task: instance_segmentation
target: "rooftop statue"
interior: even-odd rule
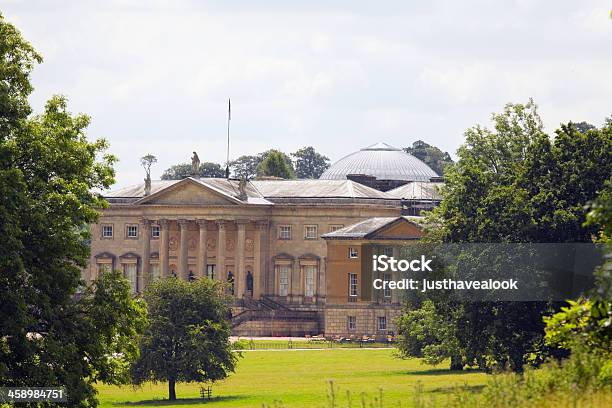
[[[194,151],[191,159],[192,163],[192,175],[195,176],[199,175],[200,160],[196,152]]]

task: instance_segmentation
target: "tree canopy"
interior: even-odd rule
[[[444,152],[437,147],[428,144],[422,140],[418,140],[413,143],[411,147],[404,148],[404,151],[416,157],[425,163],[440,176],[444,175],[445,170],[448,165],[453,163],[453,160],[448,152]]]
[[[310,146],[308,147],[304,147],[291,154],[295,159],[295,175],[301,179],[318,179],[324,171],[330,167],[329,158],[315,151],[314,147]]]
[[[161,177],[162,180],[180,180],[184,178],[192,176],[192,165],[188,163],[184,163],[180,164],[174,165],[164,171]],[[219,164],[211,162],[205,162],[200,164],[197,177],[206,178],[225,178],[225,171]]]
[[[102,197],[91,191],[107,189],[113,183],[115,158],[105,153],[107,142],[101,139],[89,142],[85,132],[90,120],[87,116],[69,114],[65,97],[53,97],[48,101],[42,114],[30,117],[31,110],[27,98],[32,89],[29,77],[34,65],[42,59],[13,26],[0,15],[0,72],[3,79],[0,84],[0,233],[2,237],[0,249],[0,383],[4,386],[37,386],[66,385],[70,405],[96,405],[94,381],[117,383],[125,380],[125,369],[135,352],[133,342],[142,326],[144,317],[142,305],[130,297],[127,282],[116,273],[104,274],[89,288],[84,290],[80,270],[88,263],[90,234],[88,226],[98,220],[99,211],[106,204]]]
[[[465,134],[465,142],[458,151],[459,161],[450,166],[445,174],[446,183],[441,204],[429,217],[429,222],[437,228],[430,238],[443,242],[590,242],[598,227],[584,224],[587,212],[585,205],[595,198],[612,172],[612,127],[608,124],[602,128],[581,133],[572,124],[562,125],[553,139],[544,133],[542,123],[533,100],[525,104],[508,104],[502,113],[493,115],[493,129],[478,126],[468,129]],[[542,316],[552,310],[553,305],[543,302],[523,302],[511,304],[502,302],[477,302],[454,304],[439,299],[435,304],[437,316],[458,329],[444,331],[457,339],[462,361],[489,369],[495,366],[521,370],[533,355],[542,355],[544,330]],[[420,304],[410,304],[399,328],[405,338],[401,346],[406,355],[415,355],[410,346],[415,340],[407,329],[412,326],[411,317],[422,318],[410,311],[420,308]],[[420,353],[441,352],[452,358],[456,348],[436,349],[421,347]],[[442,339],[439,331],[428,337],[439,343]],[[461,316],[455,316],[452,312],[459,309],[463,310]]]
[[[239,157],[235,160],[230,163],[230,167],[232,171],[233,177],[241,179],[250,180],[254,178],[257,174],[257,169],[262,160],[260,155],[244,155]]]
[[[295,178],[293,167],[289,158],[286,154],[276,150],[272,150],[263,153],[264,158],[258,166],[257,171],[258,176],[268,176],[289,179]]]
[[[145,290],[144,297],[147,303],[150,324],[141,343],[140,357],[133,369],[133,378],[136,385],[148,380],[157,381],[168,381],[170,401],[176,399],[175,385],[177,381],[192,382],[213,382],[227,377],[235,368],[237,356],[232,350],[230,341],[231,327],[228,317],[230,299],[223,293],[221,283],[207,278],[200,279],[189,282],[170,277],[152,282]]]

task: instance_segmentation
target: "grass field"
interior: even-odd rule
[[[414,388],[420,381],[426,394],[433,395],[442,400],[446,391],[451,387],[466,385],[477,388],[485,383],[485,374],[477,372],[451,373],[443,367],[435,368],[421,364],[419,360],[400,360],[392,356],[393,349],[330,349],[320,350],[245,351],[238,365],[237,371],[226,380],[213,386],[213,401],[199,400],[199,384],[177,384],[177,401],[172,404],[162,399],[167,398],[167,384],[147,384],[140,388],[104,386],[98,387],[101,406],[187,406],[204,404],[208,407],[261,407],[263,403],[274,406],[275,401],[282,401],[285,408],[306,407],[326,407],[329,388],[329,380],[333,380],[337,390],[338,407],[347,407],[347,390],[351,392],[354,407],[361,406],[361,394],[365,393],[366,401],[372,401],[382,390],[385,407],[403,407],[412,406]]]

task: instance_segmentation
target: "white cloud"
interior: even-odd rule
[[[607,8],[597,2],[490,1],[378,2],[352,1],[330,2],[218,2],[143,0],[105,2],[99,1],[5,1],[3,13],[46,58],[32,76],[36,90],[31,99],[36,109],[41,109],[45,100],[55,92],[69,95],[71,110],[92,115],[91,137],[106,136],[121,161],[117,167],[119,186],[142,181],[138,157],[151,152],[159,157],[156,174],[176,162],[187,161],[194,147],[204,160],[224,162],[227,98],[232,97],[232,157],[274,147],[289,151],[311,144],[334,160],[360,147],[384,140],[403,147],[420,138],[453,152],[461,142],[464,129],[477,123],[487,124],[491,112],[498,111],[508,102],[521,102],[533,95],[550,132],[562,121],[587,120],[599,125],[612,107],[612,56],[608,51],[612,27]]]

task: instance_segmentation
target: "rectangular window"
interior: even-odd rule
[[[105,238],[112,238],[113,236],[113,225],[108,225],[102,225],[102,237]]]
[[[317,225],[305,225],[304,228],[304,239],[311,240],[317,239]]]
[[[106,272],[110,272],[111,270],[111,264],[109,263],[102,263],[98,264],[98,273],[101,274],[105,273]]]
[[[378,329],[379,331],[383,331],[387,329],[387,325],[386,316],[379,316],[377,319],[377,323]]]
[[[149,268],[151,280],[154,280],[162,278],[161,277],[160,271],[160,267],[159,263],[151,263]]]
[[[277,267],[279,283],[279,296],[284,297],[288,296],[289,279],[290,267],[286,265],[281,265]]]
[[[356,316],[347,316],[347,326],[349,331],[353,331],[356,330]]]
[[[278,231],[278,238],[282,240],[291,240],[292,238],[291,239],[292,232],[291,225],[280,225]]]
[[[383,290],[383,296],[386,298],[390,298],[391,296],[391,289],[386,285]],[[387,282],[389,282],[391,279],[391,274],[385,273],[383,276],[383,280]]]
[[[130,263],[128,264],[124,264],[123,266],[124,276],[129,282],[131,289],[132,293],[136,293],[137,289],[137,267],[136,263]]]
[[[305,283],[304,281],[305,293],[305,297],[314,297],[315,287],[316,266],[312,265],[308,265],[304,267],[304,275]]]
[[[158,225],[151,225],[151,238],[156,239],[158,239],[160,236],[160,226]]]
[[[215,277],[215,265],[213,264],[207,264],[206,269],[206,276],[211,279],[214,279]]]
[[[126,227],[126,237],[129,238],[137,238],[138,236],[138,225],[130,224],[129,223]]]
[[[357,297],[358,295],[357,280],[357,274],[355,273],[349,273],[349,296],[352,297]]]
[[[342,226],[344,225],[330,225],[330,232],[334,232],[344,227]]]
[[[393,255],[393,248],[391,247],[385,247],[383,251],[385,256],[392,257]]]
[[[358,258],[358,252],[357,248],[351,247],[349,247],[348,253],[348,257],[352,259],[354,259]]]

